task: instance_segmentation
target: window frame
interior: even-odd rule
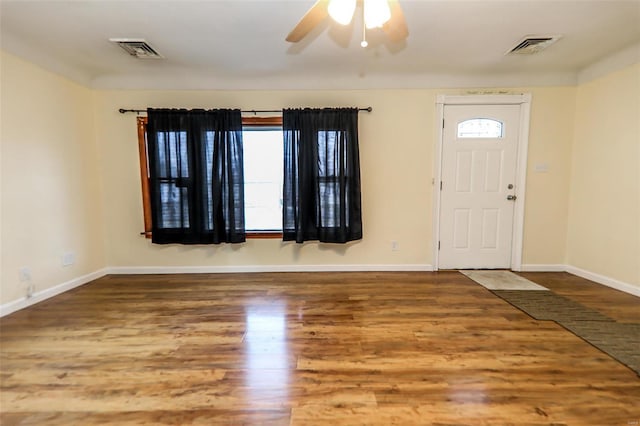
[[[242,117],[243,131],[245,126],[248,127],[280,127],[282,130],[282,115],[277,116],[252,116]],[[250,231],[246,232],[246,237],[249,239],[282,239],[283,235],[282,230],[276,231]]]
[[[138,146],[140,169],[142,200],[143,207],[144,231],[140,233],[147,239],[152,239],[152,219],[150,189],[150,183],[147,142],[147,132],[146,132],[148,120],[147,116],[137,116],[137,126]],[[242,117],[242,122],[243,126],[252,127],[282,127],[282,115],[278,116],[254,116]],[[246,239],[282,239],[283,235],[282,230],[278,231],[254,231],[246,232]]]
[[[144,235],[146,239],[152,239],[152,217],[150,193],[150,181],[148,161],[147,136],[146,130],[148,121],[148,117],[137,116],[137,125],[138,145],[140,168],[141,186],[143,207],[144,223],[144,230],[140,235]]]

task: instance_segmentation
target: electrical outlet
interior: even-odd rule
[[[29,298],[33,297],[33,295],[35,292],[35,285],[33,282],[29,282],[27,288],[27,292],[26,297]]]
[[[74,264],[75,262],[75,253],[73,252],[67,252],[63,254],[62,259],[62,266],[69,266]]]
[[[26,267],[24,267],[19,269],[19,278],[20,282],[30,282],[32,278],[31,272],[30,268]]]
[[[392,241],[391,242],[391,250],[394,251],[399,251],[400,247],[398,241],[394,240]]]
[[[26,297],[31,298],[35,291],[35,286],[32,280],[32,273],[30,267],[23,267],[19,269],[19,279],[21,283],[26,283]]]

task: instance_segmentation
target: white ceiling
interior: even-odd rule
[[[368,33],[370,46],[364,49],[359,46],[362,28],[359,18],[346,28],[326,21],[299,44],[287,43],[284,38],[315,0],[143,0],[78,0],[66,1],[0,0],[2,49],[94,88],[242,89],[450,87],[574,84],[580,71],[610,55],[640,43],[640,1],[544,0],[465,1],[453,0],[400,0],[410,33],[405,43],[389,44],[379,29]],[[113,37],[144,38],[167,59],[141,60],[129,56],[117,46],[107,40]],[[559,35],[563,38],[543,52],[532,56],[504,56],[525,35]]]

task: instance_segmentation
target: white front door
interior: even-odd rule
[[[442,143],[440,214],[440,247],[438,265],[439,269],[485,269],[510,268],[513,237],[514,209],[517,194],[516,179],[520,117],[521,105],[444,105],[444,123]]]

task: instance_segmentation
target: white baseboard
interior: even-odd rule
[[[179,274],[202,273],[245,273],[268,272],[401,272],[406,271],[429,272],[433,271],[433,266],[429,264],[388,264],[384,265],[353,264],[349,265],[256,265],[234,266],[181,266],[111,267],[105,268],[38,292],[30,298],[23,298],[0,305],[0,318],[19,310],[30,306],[109,274]],[[525,272],[567,272],[623,292],[640,297],[640,287],[569,265],[549,264],[523,264],[521,270]]]
[[[595,282],[609,287],[635,296],[640,297],[640,287],[605,276],[573,266],[567,265],[565,270],[569,273]]]
[[[179,274],[202,273],[246,273],[269,272],[389,272],[416,271],[429,272],[433,271],[433,266],[429,264],[389,264],[381,265],[359,264],[349,264],[347,265],[247,265],[225,266],[153,266],[131,267],[111,267],[107,269],[107,274]]]
[[[640,287],[627,283],[599,274],[576,267],[575,266],[559,264],[523,264],[521,270],[523,272],[566,272],[611,288],[636,296],[640,297]]]
[[[521,264],[521,272],[565,272],[567,267],[562,264]]]
[[[102,269],[91,273],[34,293],[32,297],[29,298],[25,297],[0,305],[0,317],[5,316],[17,311],[33,305],[62,293],[90,282],[106,275],[108,270],[104,268]]]

